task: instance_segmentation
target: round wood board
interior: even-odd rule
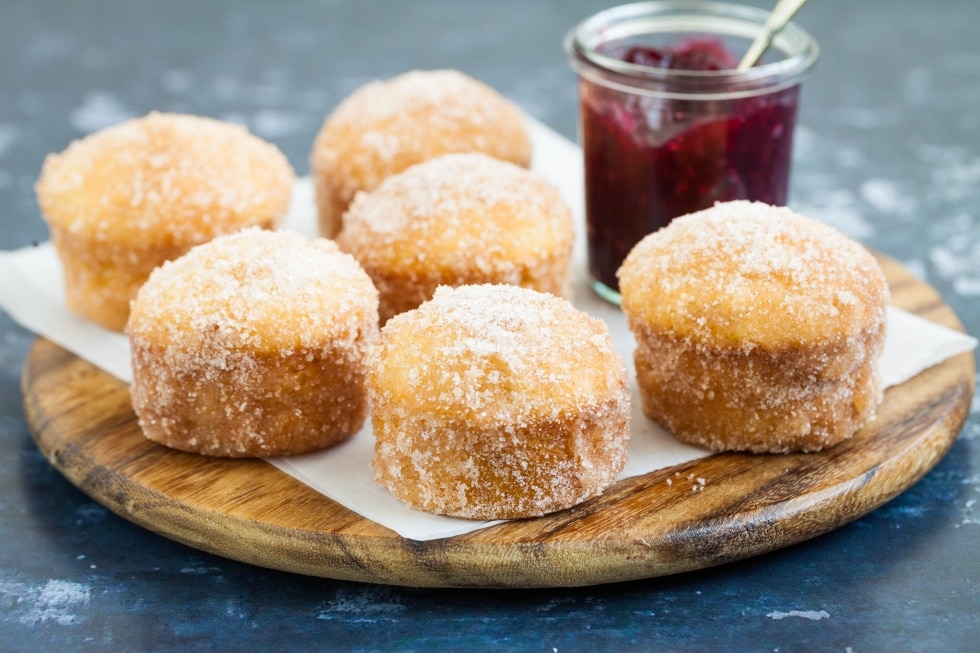
[[[788,546],[832,530],[877,508],[912,485],[937,463],[950,448],[966,420],[974,390],[975,368],[972,354],[960,354],[887,391],[876,420],[850,440],[822,453],[791,455],[720,454],[619,482],[600,497],[574,508],[540,518],[508,522],[462,536],[424,542],[410,541],[352,512],[263,461],[214,459],[167,449],[143,438],[132,410],[127,385],[44,339],[38,339],[28,355],[21,380],[27,420],[39,449],[57,470],[89,496],[131,521],[192,547],[249,563],[309,575],[395,585],[446,587],[527,587],[588,585],[666,575],[730,562]],[[882,260],[896,306],[960,331],[961,324],[936,291],[887,258]],[[704,488],[695,492],[696,479],[705,479]]]

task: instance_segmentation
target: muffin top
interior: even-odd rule
[[[427,71],[411,71],[387,80],[368,83],[357,90],[337,106],[324,122],[316,138],[311,155],[311,169],[337,187],[345,201],[350,201],[358,190],[374,190],[385,177],[441,154],[457,152],[480,152],[527,167],[531,159],[531,142],[523,112],[491,87],[456,70],[431,70]]]
[[[369,277],[352,257],[339,251],[332,241],[320,238],[311,240],[294,233],[248,228],[195,247],[181,257],[156,268],[133,301],[127,330],[130,334],[161,345],[176,344],[178,349],[190,352],[241,351],[289,353],[311,349],[371,342],[377,326],[378,295]]]
[[[341,248],[354,254],[368,269],[405,270],[421,269],[452,275],[477,270],[488,276],[542,261],[558,253],[570,255],[574,237],[574,225],[571,212],[555,187],[541,176],[518,166],[477,153],[444,155],[416,165],[387,179],[372,193],[359,193],[344,217],[344,226],[337,238]]]
[[[250,134],[244,127],[205,117],[156,112],[106,128],[70,144],[64,152],[47,156],[35,189],[42,215],[53,226],[97,242],[125,243],[135,247],[160,245],[182,247],[204,242],[217,235],[255,224],[273,226],[287,212],[295,175],[284,155],[273,145]]]
[[[529,419],[559,419],[604,403],[611,396],[628,397],[626,367],[616,351],[606,324],[574,307],[569,301],[551,295],[515,286],[484,284],[456,287],[440,286],[432,299],[413,310],[396,315],[384,325],[369,376],[375,392],[383,392],[388,405],[416,406],[421,396],[432,419],[451,422],[456,419],[472,427],[519,426]]]
[[[826,343],[855,336],[884,322],[889,292],[884,274],[876,259],[863,246],[830,227],[785,208],[747,201],[732,201],[673,220],[669,225],[647,236],[633,248],[618,271],[623,309],[633,326],[671,334],[690,341],[724,347],[778,350],[804,343]]]

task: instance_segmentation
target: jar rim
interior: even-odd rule
[[[699,71],[660,68],[627,62],[604,54],[597,49],[603,44],[627,37],[683,30],[738,37],[750,42],[762,28],[769,16],[769,12],[755,7],[711,0],[650,0],[611,7],[586,18],[567,33],[563,45],[571,66],[579,75],[599,84],[629,92],[667,97],[698,97],[733,98],[768,93],[799,84],[819,58],[819,47],[811,35],[792,21],[773,40],[771,48],[787,55],[775,61],[758,64],[746,71],[730,70]]]

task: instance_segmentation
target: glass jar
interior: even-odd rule
[[[646,235],[668,224],[672,218],[709,207],[719,201],[746,199],[781,205],[786,203],[800,84],[818,58],[818,45],[808,33],[791,22],[776,36],[763,59],[747,71],[737,71],[734,66],[766,23],[769,11],[723,2],[655,1],[623,5],[602,11],[576,26],[565,38],[564,50],[579,79],[581,141],[584,154],[587,240],[590,278],[598,295],[619,304],[617,270],[630,249]],[[696,70],[658,67],[626,61],[637,52],[655,53],[718,47],[733,60],[730,69]]]

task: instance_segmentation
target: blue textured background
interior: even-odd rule
[[[980,409],[975,399],[968,423],[949,455],[922,481],[881,509],[826,536],[758,558],[696,573],[593,588],[496,592],[390,588],[303,577],[239,564],[176,544],[122,520],[78,492],[45,462],[30,439],[20,403],[19,370],[33,337],[0,313],[0,650],[362,650],[528,650],[851,651],[976,651],[980,637]],[[572,139],[576,130],[575,82],[559,48],[566,30],[607,3],[558,1],[262,2],[2,0],[0,15],[0,248],[10,249],[48,238],[31,189],[45,155],[89,131],[153,109],[193,112],[241,122],[281,147],[304,175],[311,142],[323,118],[343,97],[365,82],[415,68],[456,67],[487,82]],[[876,3],[822,0],[808,3],[796,20],[816,36],[824,53],[804,92],[790,204],[898,259],[938,289],[975,336],[980,330],[980,6],[971,0],[928,3],[910,0]]]

